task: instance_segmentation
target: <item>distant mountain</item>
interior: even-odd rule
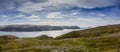
[[[57,30],[70,29],[81,29],[77,26],[57,26],[43,25],[3,25],[5,26],[0,26],[0,31],[44,31]]]

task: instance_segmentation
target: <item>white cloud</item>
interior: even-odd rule
[[[79,23],[77,22],[67,22],[55,21],[45,21],[41,22],[33,21],[35,22],[32,21],[30,22],[26,22],[22,23],[24,22],[20,22],[16,23],[18,22],[14,23],[10,23],[13,24],[17,24],[15,23],[20,24],[27,24],[40,25],[50,25],[54,26],[59,25],[57,26],[62,25],[60,26],[64,25],[62,26],[67,25],[65,26],[77,25]]]
[[[105,14],[99,13],[98,16],[107,16]]]
[[[48,3],[52,4],[54,6],[63,5],[61,4],[66,4],[80,7],[85,8],[91,8],[100,7],[104,7],[108,6],[115,5],[120,2],[117,1],[119,0],[106,0],[102,1],[98,0],[68,0],[70,1],[66,0],[48,0]]]
[[[91,12],[87,14],[95,15],[97,13]]]
[[[1,17],[5,18],[9,16],[5,15],[0,15],[0,17]]]
[[[77,18],[79,19],[75,19],[73,20],[85,21],[94,21],[101,20],[101,18]]]
[[[41,3],[28,2],[24,4],[22,4],[24,5],[17,9],[19,10],[17,11],[21,11],[27,13],[35,12],[36,11],[40,11],[44,9],[41,4]]]
[[[118,0],[103,0],[105,1],[97,0],[68,0],[70,1],[66,0],[48,0],[48,1],[41,3],[37,3],[29,1],[29,2],[22,4],[24,5],[20,7],[16,10],[21,11],[27,13],[38,11],[45,10],[57,10],[66,8],[70,8],[70,7],[74,6],[82,8],[90,8],[103,7],[116,5],[118,2],[119,4]]]
[[[54,12],[50,13],[45,17],[50,18],[63,18],[63,14],[62,14],[59,12]]]
[[[71,7],[88,8],[91,8],[89,9],[99,7],[104,7],[116,5],[119,1],[117,0],[103,0],[105,1],[97,0],[49,0],[45,2],[42,2],[38,3],[40,2],[35,3],[37,2],[32,2],[28,0],[26,1],[27,0],[23,1],[22,1],[21,6],[18,6],[17,10],[21,12],[23,12],[23,14],[19,14],[19,15],[15,17],[22,17],[24,18],[19,20],[21,20],[22,24],[24,20],[25,23],[34,24],[41,24],[39,25],[43,24],[48,25],[46,24],[51,25],[77,25],[90,26],[88,25],[93,26],[95,26],[105,24],[109,24],[120,23],[120,20],[116,20],[104,19],[98,18],[101,17],[110,18],[114,17],[117,18],[116,16],[119,15],[119,10],[120,12],[119,8],[117,8],[111,9],[110,13],[112,17],[106,17],[104,13],[97,13],[97,11],[92,12],[88,13],[87,12],[86,10],[86,13],[83,12],[85,11],[78,12],[80,11],[79,9],[79,11],[75,9],[75,11],[70,11],[71,12],[72,12],[74,13],[69,13],[69,12],[69,11],[66,11],[63,10],[62,9],[66,9],[66,10],[70,8],[71,10]],[[9,22],[9,18],[12,21],[12,20],[14,21],[17,20],[16,21],[20,19],[15,19],[14,19],[11,17],[8,18],[8,16],[2,15],[4,16],[0,16],[0,21]],[[97,18],[98,17],[92,18],[84,17],[83,15],[86,14],[96,15],[100,16]],[[9,2],[6,6],[5,4],[5,9],[7,5],[8,9],[16,9],[12,6],[14,6],[13,1],[8,1],[13,3],[10,4],[10,6],[9,6]],[[37,11],[39,11],[41,12],[38,12],[37,15],[26,16],[24,16],[25,13],[29,13],[31,14]],[[41,19],[41,15],[43,19],[43,17],[46,17],[48,20]],[[58,21],[55,19],[62,19],[61,21],[59,20]],[[51,20],[48,19],[54,19],[53,18],[57,21]],[[69,14],[65,14],[64,12],[66,12]],[[67,22],[63,22],[66,20],[67,18]],[[41,13],[43,12],[44,14],[42,15]],[[46,16],[44,15],[49,14]],[[45,22],[40,21],[42,20]],[[60,13],[62,12],[63,11],[63,12],[64,13]],[[38,15],[39,15],[40,16],[36,16]],[[75,16],[78,15],[80,16]],[[15,0],[17,1],[19,1],[17,0]],[[49,13],[50,11],[51,13]],[[13,23],[15,22],[13,22],[11,22]],[[20,1],[22,0],[19,0]],[[23,3],[25,4],[22,4]],[[52,9],[52,12],[51,11]]]
[[[40,20],[41,17],[34,15],[30,15],[32,16],[24,17],[29,21],[40,21],[41,19]]]
[[[76,15],[80,13],[78,12],[75,12],[71,13],[71,15]]]
[[[77,21],[80,26],[83,27],[93,27],[106,25],[115,24],[120,24],[120,20],[113,19],[103,18],[95,18],[87,19],[83,18],[85,19],[78,19],[78,21]]]
[[[42,22],[38,24],[47,25],[45,24],[52,25],[76,25],[78,23],[76,22],[67,22],[55,21],[52,22],[50,21],[46,22]]]
[[[40,17],[35,15],[31,15],[31,16],[27,18],[34,19],[39,19]]]
[[[95,20],[90,19],[88,20],[84,20],[80,21],[82,20],[78,21],[50,21],[48,20],[40,22],[36,21],[32,22],[34,21],[31,21],[27,22],[27,21],[23,23],[24,22],[21,22],[9,23],[6,24],[27,24],[40,25],[54,25],[52,26],[57,25],[71,25],[69,26],[73,25],[77,25],[81,27],[93,27],[105,25],[115,24],[119,24],[120,22],[120,20],[108,19],[103,19],[105,20],[101,19],[95,19],[97,20],[93,19]]]
[[[3,22],[8,22],[8,16],[6,15],[0,15],[0,21]]]
[[[80,19],[80,17],[76,19],[69,20],[65,21],[59,20],[51,20],[53,19],[49,20],[39,21],[41,20],[39,16],[33,15],[29,17],[26,17],[29,19],[26,21],[16,22],[12,23],[14,22],[10,23],[10,22],[5,24],[8,24],[6,25],[11,24],[27,24],[40,25],[77,25],[81,27],[94,27],[103,25],[114,24],[120,24],[120,20],[119,19],[115,19],[101,18],[93,18],[83,17],[85,18],[81,17]],[[37,17],[34,17],[35,16]]]
[[[25,17],[25,15],[16,15],[18,16],[14,16],[17,17]]]
[[[92,22],[88,25],[94,26],[92,27],[97,26],[108,25],[113,24],[120,24],[119,21],[120,23],[120,20],[114,20],[110,19],[112,20],[108,19],[103,19],[105,20],[101,19],[103,20],[91,21],[89,22]]]

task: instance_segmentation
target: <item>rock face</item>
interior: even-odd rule
[[[57,26],[43,25],[7,25],[3,26],[0,26],[0,31],[44,31],[57,30],[70,29],[81,29],[77,26]]]

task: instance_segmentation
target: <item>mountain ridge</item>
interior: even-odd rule
[[[2,25],[4,26],[0,26],[0,31],[16,31],[21,32],[26,31],[24,32],[35,31],[46,31],[57,30],[70,29],[80,29],[80,27],[76,26],[57,26],[43,25]]]

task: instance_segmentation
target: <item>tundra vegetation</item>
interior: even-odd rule
[[[43,35],[35,37],[34,37],[18,38],[18,37],[10,35],[4,35],[0,36],[0,52],[120,52],[120,25],[119,24],[115,25],[112,25],[102,26],[94,28],[88,29],[77,31],[75,31],[62,35],[55,38],[47,36],[48,35]]]

